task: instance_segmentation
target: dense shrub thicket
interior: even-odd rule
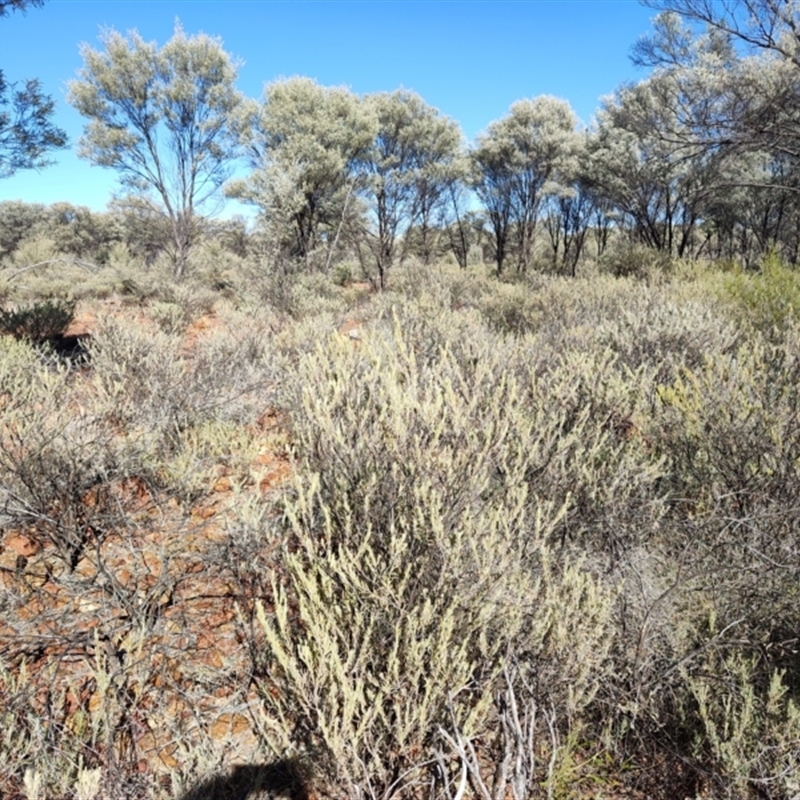
[[[0,528],[36,545],[0,573],[0,793],[30,797],[192,797],[191,782],[227,768],[226,745],[213,736],[212,701],[247,719],[258,741],[251,761],[280,764],[285,785],[327,796],[461,798],[619,796],[797,797],[800,768],[799,660],[800,344],[797,274],[773,259],[756,275],[675,265],[668,276],[532,277],[502,284],[484,268],[413,262],[393,270],[385,292],[305,273],[260,277],[257,264],[233,253],[224,285],[212,269],[176,286],[124,260],[83,276],[76,315],[106,307],[94,323],[85,363],[57,362],[24,335],[0,337]],[[195,574],[208,586],[226,585],[238,646],[208,668],[189,629]],[[47,273],[32,269],[7,283],[9,309],[46,296]],[[262,492],[254,467],[268,450],[286,460],[289,480]],[[222,475],[233,500],[210,516],[204,510]],[[172,749],[147,750],[146,742],[168,723],[174,726]]]
[[[800,212],[795,176],[798,8],[795,3],[651,0],[659,14],[633,54],[650,75],[605,97],[590,127],[584,129],[566,101],[548,96],[520,100],[467,146],[456,123],[407,89],[363,95],[298,76],[269,83],[258,102],[235,90],[236,62],[214,37],[176,32],[162,48],[108,29],[69,87],[68,100],[87,120],[80,155],[115,170],[127,191],[101,213],[70,205],[0,202],[0,796],[30,800],[269,797],[450,800],[644,796],[787,800],[800,797],[800,321]],[[36,80],[12,93],[1,77],[1,175],[44,164],[43,154],[66,143]],[[224,192],[257,208],[255,220],[210,221],[206,203]],[[250,174],[229,182],[233,158],[247,158]]]

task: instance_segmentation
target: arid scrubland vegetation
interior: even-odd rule
[[[75,297],[80,349],[60,356],[26,332],[0,338],[2,514],[0,666],[0,789],[6,797],[245,797],[220,779],[236,764],[284,766],[239,775],[271,787],[334,797],[794,797],[798,790],[797,546],[800,442],[800,334],[795,323],[800,286],[795,272],[773,262],[753,276],[680,261],[633,278],[591,270],[577,279],[535,274],[501,283],[485,265],[408,262],[394,269],[385,292],[308,273],[275,280],[257,259],[225,252],[231,271],[224,284],[195,277],[179,283],[130,261],[91,273],[58,263],[21,273],[5,265],[6,304],[49,318],[42,297],[67,279]]]
[[[101,213],[70,205],[0,204],[0,797],[18,800],[321,798],[456,800],[603,798],[800,798],[800,289],[796,154],[797,8],[765,1],[727,4],[676,1],[636,52],[655,67],[651,77],[610,97],[590,131],[581,131],[567,103],[547,97],[521,101],[466,149],[456,124],[406,90],[363,98],[298,77],[270,84],[261,103],[236,96],[232,63],[216,40],[177,33],[163,49],[110,31],[70,90],[73,103],[91,120],[80,151],[96,163],[116,168],[130,192]],[[259,206],[257,223],[202,217],[203,199],[225,185],[228,147],[243,147],[253,172],[226,190]],[[0,173],[37,165],[59,136],[22,136],[0,113]],[[681,21],[710,23],[697,37]]]

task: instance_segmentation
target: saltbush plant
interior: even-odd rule
[[[495,359],[467,373],[445,347],[421,361],[398,318],[355,351],[348,341],[333,338],[300,360],[293,379],[294,405],[302,410],[292,430],[302,479],[287,502],[286,582],[274,583],[271,611],[261,606],[258,614],[265,646],[255,665],[268,716],[264,734],[278,752],[309,757],[342,796],[392,797],[436,783],[449,787],[462,769],[476,769],[468,742],[499,740],[494,696],[505,676],[517,668],[509,690],[528,691],[525,703],[550,710],[558,730],[567,730],[572,715],[589,703],[606,667],[611,597],[576,560],[554,558],[550,544],[565,510],[529,488],[542,441],[550,436],[526,410],[525,392],[512,375],[498,381]],[[435,771],[429,757],[438,748],[443,754]],[[510,750],[496,753],[498,758],[512,757]],[[531,790],[538,776],[527,775]]]

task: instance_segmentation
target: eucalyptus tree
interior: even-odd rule
[[[562,181],[581,139],[577,131],[577,118],[567,102],[550,96],[542,96],[534,99],[515,101],[506,117],[490,124],[486,132],[478,137],[473,153],[475,189],[485,208],[492,230],[498,275],[503,270],[511,241],[515,243],[519,269],[525,270],[531,262],[537,223],[544,198]]]
[[[424,249],[428,248],[431,230],[437,209],[448,199],[448,188],[458,179],[462,150],[462,135],[458,124],[428,104],[416,93],[403,89],[392,92],[369,95],[363,100],[376,119],[377,131],[362,164],[364,178],[361,184],[361,194],[368,210],[368,220],[362,231],[371,256],[377,269],[380,286],[384,287],[387,273],[395,258],[399,236],[416,224],[420,226]]]
[[[257,205],[280,250],[290,257],[299,257],[306,261],[321,244],[326,245],[329,252],[347,215],[355,206],[353,201],[361,163],[373,141],[378,127],[375,118],[356,95],[345,87],[325,87],[306,77],[294,77],[267,84],[262,103],[245,102],[237,116],[236,131],[252,171],[246,179],[234,182],[227,189],[228,194]]]
[[[780,153],[767,155],[754,153],[750,157],[749,174],[744,176],[742,183],[749,183],[738,206],[734,206],[743,227],[752,232],[752,238],[756,246],[755,255],[750,257],[750,263],[774,250],[779,252],[783,258],[792,263],[797,263],[800,255],[800,173],[794,160]]]
[[[760,219],[754,217],[744,234],[743,254],[747,259],[753,237],[766,241],[774,236],[767,229],[779,219],[783,226],[800,184],[800,97],[797,88],[800,83],[800,4],[795,0],[655,0],[649,4],[663,12],[655,19],[653,33],[639,42],[633,55],[638,63],[656,68],[656,74],[669,74],[693,101],[679,107],[683,124],[661,136],[724,157],[729,163],[729,184],[723,188],[727,196],[714,199],[714,209],[730,212],[734,195],[741,198],[738,208],[748,213],[760,205]],[[730,230],[730,215],[726,213],[726,224]]]
[[[485,221],[482,212],[473,208],[473,195],[470,182],[471,174],[471,161],[469,152],[464,152],[463,156],[453,164],[453,175],[447,184],[446,199],[441,208],[439,219],[439,227],[446,237],[451,251],[462,269],[468,266],[469,255],[472,248],[480,248],[485,231]]]
[[[601,206],[599,197],[592,184],[591,176],[587,167],[590,141],[593,134],[587,132],[580,140],[580,144],[573,149],[569,160],[565,160],[559,185],[545,200],[544,225],[550,241],[553,267],[574,277],[590,229]]]
[[[131,194],[112,199],[108,205],[108,211],[116,226],[121,232],[122,239],[129,253],[149,266],[153,264],[160,255],[169,252],[172,238],[172,231],[168,218],[146,198]]]
[[[729,41],[735,41],[748,52],[776,54],[800,67],[800,3],[796,0],[643,0],[644,4],[659,11],[659,18],[662,22],[670,17],[679,17],[691,25],[720,36]],[[667,27],[657,24],[653,35],[641,38],[634,51],[635,61],[652,66],[682,63],[691,49],[691,37],[672,24]]]
[[[748,264],[773,247],[780,247],[785,257],[797,258],[797,207],[800,200],[800,118],[798,32],[800,4],[791,0],[779,2],[756,0],[719,2],[684,1],[653,4],[663,10],[655,20],[653,34],[639,42],[634,54],[639,63],[655,67],[655,76],[680,86],[679,102],[673,104],[678,124],[660,129],[661,138],[673,145],[692,149],[717,163],[716,186],[707,195],[704,224],[710,248],[731,257],[738,254]]]
[[[728,0],[723,4],[706,0],[658,3],[664,7],[682,8],[686,17],[674,10],[664,10],[653,20],[653,33],[640,39],[632,52],[635,63],[655,69],[655,75],[667,75],[681,89],[672,110],[681,125],[666,132],[672,141],[742,152],[749,149],[771,150],[777,140],[793,139],[798,151],[796,125],[780,131],[784,122],[795,117],[798,107],[796,89],[800,59],[795,53],[792,29],[800,20],[790,21],[798,6],[794,0],[772,2]],[[768,14],[769,19],[759,19],[759,14]]]
[[[124,235],[122,227],[112,214],[105,212],[95,212],[84,206],[76,206],[66,202],[58,202],[51,205],[48,209],[49,226],[48,235],[52,238],[57,251],[100,264],[107,262],[113,245],[123,241]]]
[[[26,238],[42,235],[48,230],[48,208],[44,205],[7,200],[0,202],[0,259],[13,253]]]
[[[447,225],[458,219],[460,208],[459,201],[467,180],[470,168],[460,128],[456,122],[441,116],[429,117],[427,141],[421,142],[425,147],[418,165],[414,170],[415,204],[412,208],[412,218],[420,237],[420,253],[423,263],[428,264],[433,261],[439,236]]]
[[[746,152],[726,160],[721,178],[722,187],[707,201],[704,224],[705,237],[704,248],[709,257],[742,261],[748,268],[758,263],[764,255],[774,250],[787,260],[796,263],[800,254],[800,178],[790,160],[761,152]]]
[[[173,36],[160,50],[155,42],[145,42],[135,30],[125,36],[112,29],[102,33],[103,51],[84,44],[80,50],[85,64],[69,87],[69,101],[89,121],[79,142],[79,155],[94,164],[117,170],[122,186],[145,199],[154,211],[169,221],[176,279],[184,274],[190,249],[197,235],[197,214],[228,179],[235,150],[230,137],[229,120],[242,99],[234,84],[238,68],[219,40],[203,34],[188,37],[177,24]]]
[[[40,81],[30,78],[20,84],[8,82],[0,69],[0,178],[10,176],[20,169],[41,168],[51,163],[46,154],[50,151],[63,148],[67,143],[66,133],[52,122],[55,105],[52,98],[42,93]],[[13,11],[25,11],[30,7],[41,7],[45,0],[0,0],[0,19]]]
[[[657,250],[680,256],[688,255],[695,243],[695,228],[702,216],[705,204],[717,188],[720,158],[716,152],[698,146],[689,135],[682,136],[680,116],[675,112],[681,102],[680,88],[670,72],[658,72],[645,81],[621,89],[605,100],[597,116],[597,126],[590,157],[590,169],[595,189],[610,201],[634,237]]]
[[[472,152],[473,162],[473,185],[482,204],[491,229],[495,260],[498,276],[503,272],[508,252],[511,228],[514,217],[514,169],[513,165],[516,153],[512,142],[504,137],[497,136],[490,126],[489,131],[478,139],[475,147]]]

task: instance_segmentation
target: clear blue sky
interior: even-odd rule
[[[653,11],[632,0],[472,0],[361,1],[311,0],[49,0],[43,7],[0,19],[0,67],[9,81],[38,77],[56,102],[56,122],[68,132],[73,146],[82,132],[83,120],[65,101],[67,83],[82,65],[78,47],[83,41],[99,48],[98,33],[105,26],[124,32],[136,28],[144,38],[163,44],[171,35],[177,17],[188,35],[201,32],[221,37],[226,50],[243,61],[237,86],[245,95],[260,98],[264,83],[283,76],[306,75],[325,85],[346,85],[358,93],[409,88],[459,123],[470,141],[493,120],[502,117],[515,100],[549,93],[567,99],[584,122],[589,123],[602,95],[610,93],[622,82],[643,77],[630,63],[628,52],[639,36],[648,32]],[[0,198],[49,203],[63,200],[102,211],[116,186],[115,173],[78,160],[72,149],[53,154],[59,163],[39,172],[24,171],[0,182]]]

